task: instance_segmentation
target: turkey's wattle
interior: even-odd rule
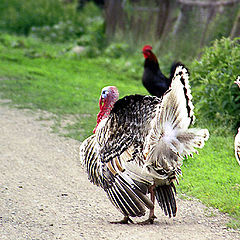
[[[93,131],[94,134],[100,122],[108,116],[113,107],[115,102],[118,100],[119,94],[117,88],[114,86],[107,86],[109,87],[104,87],[101,92],[101,94],[99,100],[99,108],[100,110],[97,116],[97,124]]]

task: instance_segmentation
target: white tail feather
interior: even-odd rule
[[[144,147],[144,153],[147,161],[146,166],[153,165],[156,167],[162,167],[169,172],[182,164],[181,158],[188,156],[193,156],[193,153],[198,153],[195,148],[201,148],[204,146],[204,142],[209,138],[209,133],[207,129],[195,129],[193,128],[189,129],[189,127],[194,121],[193,105],[191,101],[192,97],[188,80],[189,76],[187,69],[182,66],[178,66],[175,73],[170,89],[163,97],[162,103],[159,107],[156,113],[156,117],[152,121],[152,129],[147,137],[145,146]]]
[[[238,128],[238,132],[235,138],[235,155],[236,159],[240,166],[240,128]]]

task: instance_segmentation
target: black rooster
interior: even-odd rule
[[[152,51],[151,52],[152,48],[150,45],[145,45],[142,51],[145,59],[144,66],[144,71],[142,79],[142,82],[144,86],[148,91],[150,94],[158,97],[162,97],[163,95],[168,89],[171,83],[175,73],[176,67],[180,65],[184,66],[180,62],[174,63],[172,64],[170,72],[170,77],[168,78],[161,72],[157,58],[153,52]]]

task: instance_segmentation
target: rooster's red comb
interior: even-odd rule
[[[145,45],[142,50],[143,52],[147,50],[151,50],[150,51],[152,50],[152,46],[148,45]]]

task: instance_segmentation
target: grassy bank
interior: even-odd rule
[[[142,66],[135,66],[136,61],[131,59],[119,58],[117,59],[104,56],[96,58],[89,58],[77,55],[70,50],[73,46],[66,44],[50,44],[29,38],[16,37],[5,35],[0,38],[0,90],[1,98],[6,99],[11,99],[13,105],[22,108],[41,109],[54,113],[56,117],[54,129],[61,134],[61,122],[68,118],[72,119],[64,128],[65,135],[76,139],[81,140],[90,135],[95,125],[98,108],[98,101],[100,90],[103,86],[110,85],[114,85],[118,87],[120,92],[120,97],[129,94],[146,94],[146,90],[142,86],[140,79],[142,72]],[[224,136],[217,136],[214,129],[210,129],[211,136],[204,149],[200,151],[200,155],[184,161],[183,172],[183,177],[180,182],[179,190],[189,195],[197,197],[206,204],[217,208],[224,212],[228,213],[236,219],[229,225],[232,227],[240,227],[240,168],[235,159],[233,145],[234,133],[229,132]],[[138,59],[142,58],[140,53]]]
[[[1,87],[0,91],[2,98],[10,98],[14,104],[18,104],[19,107],[23,107],[46,110],[56,114],[61,118],[70,114],[75,115],[76,121],[67,127],[70,130],[68,135],[77,139],[82,140],[90,134],[94,126],[98,109],[98,100],[101,88],[107,85],[115,85],[119,88],[120,96],[137,93],[142,94],[147,93],[142,86],[140,81],[130,81],[131,72],[120,72],[117,64],[114,65],[112,60],[104,57],[92,59],[78,56],[69,50],[72,46],[61,44],[47,44],[37,40],[5,36],[1,40],[0,49],[1,67],[0,65]]]

